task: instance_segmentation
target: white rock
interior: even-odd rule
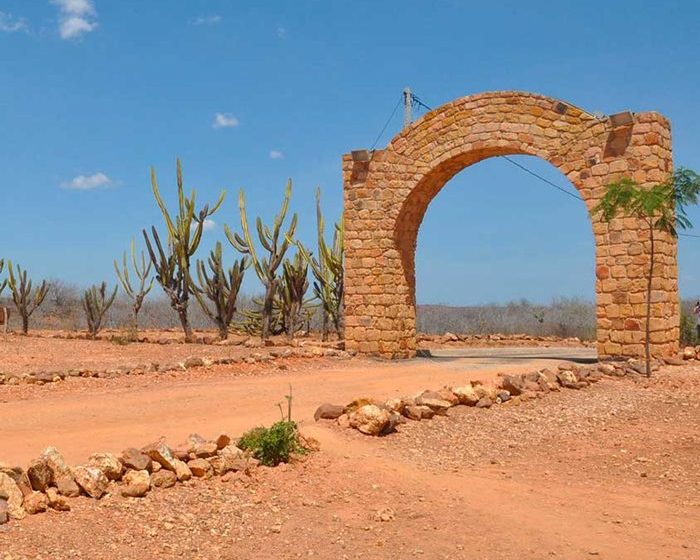
[[[453,394],[459,399],[460,404],[464,404],[466,405],[473,406],[479,401],[479,397],[474,389],[471,385],[466,385],[464,386],[456,387],[452,389]]]
[[[391,417],[389,411],[372,404],[367,404],[360,407],[349,415],[350,426],[365,434],[375,436],[380,435],[390,422]]]
[[[91,497],[97,499],[101,498],[107,491],[109,486],[109,482],[104,473],[96,467],[91,467],[79,466],[72,469],[73,476],[78,485]]]
[[[122,495],[126,497],[142,497],[147,494],[151,487],[151,480],[149,472],[146,470],[134,471],[136,470],[129,470],[122,479],[124,486],[121,491]]]
[[[123,469],[123,465],[115,455],[108,453],[97,453],[89,457],[88,466],[97,468],[104,473],[108,480],[113,481],[117,481],[121,479]]]

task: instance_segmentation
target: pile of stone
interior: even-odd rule
[[[128,448],[118,456],[108,453],[97,453],[91,456],[85,465],[70,467],[56,448],[49,447],[25,469],[0,464],[0,524],[6,523],[11,519],[20,520],[29,515],[41,513],[51,509],[57,511],[70,511],[69,499],[83,495],[98,500],[106,494],[118,493],[125,497],[140,498],[158,488],[166,488],[191,480],[216,476],[230,478],[239,473],[247,475],[258,465],[258,461],[232,443],[228,435],[222,434],[213,440],[207,440],[195,433],[187,439],[186,443],[176,448],[169,448],[163,439],[142,448]]]
[[[646,372],[643,362],[631,360],[626,362],[605,363],[586,366],[562,363],[556,371],[544,369],[525,374],[511,375],[501,375],[495,384],[490,385],[477,381],[454,387],[445,387],[437,391],[426,390],[412,396],[390,399],[382,403],[369,399],[358,399],[346,406],[341,405],[323,404],[316,410],[315,417],[316,421],[323,419],[336,421],[341,427],[355,429],[366,435],[381,436],[394,432],[397,426],[408,421],[417,421],[430,419],[437,415],[446,415],[450,408],[461,405],[485,409],[504,404],[516,405],[523,401],[542,397],[552,391],[558,391],[562,388],[580,390],[607,377],[641,376]],[[654,369],[658,369],[658,363],[654,363]]]
[[[17,374],[0,372],[0,385],[34,384],[39,385],[59,382],[71,377],[96,378],[111,378],[130,375],[142,375],[152,373],[167,373],[182,372],[193,369],[210,367],[216,365],[245,364],[249,365],[270,363],[291,358],[316,358],[323,357],[341,359],[349,359],[353,353],[333,348],[326,348],[314,346],[305,346],[296,348],[274,349],[264,352],[257,352],[247,356],[215,358],[191,356],[180,362],[160,364],[155,362],[148,364],[131,365],[108,369],[91,369],[85,368],[62,371],[51,371]]]

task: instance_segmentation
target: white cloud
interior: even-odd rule
[[[190,23],[195,26],[206,25],[213,25],[218,23],[222,21],[222,17],[219,15],[210,15],[208,16],[199,16],[191,21]]]
[[[115,182],[102,172],[98,172],[91,175],[81,175],[77,176],[71,180],[61,184],[61,188],[72,190],[91,190],[102,187],[114,186]]]
[[[12,33],[22,31],[27,31],[28,29],[26,21],[24,18],[16,18],[11,14],[0,11],[0,31]]]
[[[89,16],[96,15],[96,12],[92,0],[51,0],[51,3],[58,6],[62,13],[78,16]]]
[[[278,25],[276,31],[278,38],[283,39],[287,38],[287,31],[285,27],[280,25]]]
[[[271,150],[268,156],[272,159],[282,159],[284,158],[284,154],[280,151],[276,150]]]
[[[239,123],[238,119],[229,113],[216,113],[212,127],[216,129],[221,128],[227,128],[238,127]]]
[[[211,219],[207,218],[206,218],[203,223],[203,231],[207,232],[215,229],[217,225],[215,221]]]
[[[62,20],[60,24],[59,30],[61,38],[66,39],[70,39],[79,38],[84,33],[88,33],[94,30],[99,25],[95,22],[91,22],[81,17],[69,17],[69,18]]]
[[[99,26],[96,20],[97,14],[92,0],[50,0],[50,2],[59,8],[59,33],[62,39],[76,39],[87,33],[94,31]]]

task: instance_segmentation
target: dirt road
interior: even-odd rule
[[[231,376],[237,366],[214,366],[199,379],[196,372],[182,379],[177,376],[152,374],[111,379],[69,379],[58,384],[16,387],[0,386],[0,440],[2,444],[2,461],[24,465],[49,445],[55,446],[72,462],[82,462],[95,451],[119,452],[126,447],[144,445],[164,435],[172,444],[181,443],[192,431],[211,436],[222,430],[237,435],[258,424],[268,424],[280,418],[276,403],[283,402],[291,384],[293,391],[294,416],[302,425],[312,423],[315,408],[323,402],[346,403],[360,396],[385,398],[404,395],[428,388],[439,388],[446,384],[459,384],[471,379],[488,379],[500,372],[531,371],[536,368],[559,363],[567,352],[577,357],[579,349],[563,349],[547,355],[556,356],[554,360],[539,359],[539,355],[500,359],[498,353],[514,356],[510,349],[494,349],[480,353],[477,358],[421,359],[396,363],[378,362],[358,359],[347,362],[314,359],[308,369],[285,371],[247,377]]]
[[[144,500],[125,499],[113,494],[99,501],[83,498],[71,501],[72,512],[42,514],[0,528],[0,556],[3,560],[128,559],[148,558],[210,560],[294,559],[298,558],[391,560],[396,558],[516,560],[694,560],[700,557],[700,471],[696,468],[700,438],[700,367],[664,369],[651,380],[605,380],[582,391],[567,390],[515,406],[501,406],[486,410],[464,407],[451,408],[447,417],[401,425],[399,432],[385,438],[369,438],[326,422],[305,428],[321,441],[322,449],[301,463],[277,469],[258,469],[251,479],[243,476],[226,483],[218,478],[151,492]],[[390,374],[390,368],[376,365],[374,373]]]

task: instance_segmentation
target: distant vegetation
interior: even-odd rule
[[[442,334],[446,332],[465,333],[489,333],[576,336],[584,340],[595,339],[595,307],[592,302],[579,299],[556,299],[550,304],[536,304],[524,300],[517,302],[473,306],[417,305],[417,325],[419,332],[430,334]],[[49,280],[46,300],[37,310],[32,318],[34,328],[79,331],[87,327],[82,305],[82,288],[60,280]],[[158,294],[145,300],[139,314],[139,327],[147,329],[180,328],[180,322],[166,298]],[[129,331],[133,325],[133,300],[121,291],[107,313],[103,322],[103,328],[117,328]],[[233,322],[242,325],[246,320],[244,314],[258,308],[252,299],[259,300],[258,296],[239,294]],[[190,319],[193,329],[209,329],[217,327],[198,305],[191,309]],[[689,300],[682,305],[690,320],[689,335],[694,337],[694,326],[691,313],[694,302]],[[316,309],[311,317],[311,327],[319,332],[322,328],[320,310]],[[19,325],[15,313],[11,318],[11,324]],[[1,305],[12,305],[6,297]]]
[[[681,301],[680,312],[681,310],[680,341],[681,346],[695,346],[700,344],[700,341],[697,336],[696,323],[695,317],[692,311],[697,300],[686,299]]]
[[[547,305],[531,303],[525,300],[503,304],[494,304],[474,306],[418,305],[417,314],[417,328],[419,332],[430,334],[442,334],[446,332],[469,334],[487,333],[546,335],[565,337],[578,337],[583,340],[595,340],[596,326],[595,304],[586,300],[561,298]]]

